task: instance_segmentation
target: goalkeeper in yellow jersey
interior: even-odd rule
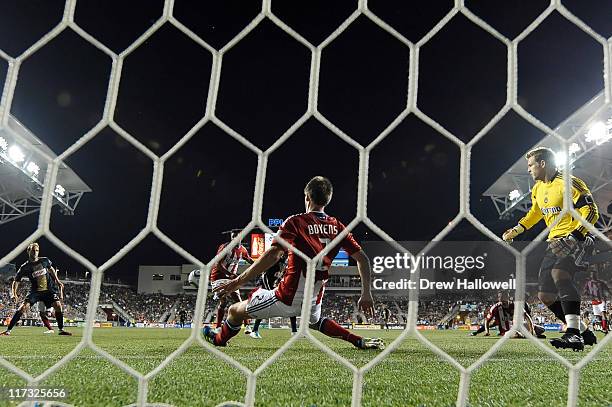
[[[551,340],[551,344],[557,348],[570,348],[577,352],[583,350],[585,344],[592,345],[597,342],[595,335],[580,320],[580,295],[574,282],[574,275],[579,269],[584,252],[593,246],[593,239],[584,226],[567,212],[550,231],[547,240],[548,246],[539,271],[539,298],[555,315],[567,325],[566,333],[562,337]],[[510,241],[542,220],[549,226],[556,221],[563,209],[564,182],[562,174],[556,168],[554,151],[544,147],[539,147],[526,153],[528,171],[535,182],[532,191],[532,206],[527,214],[513,228],[506,231],[502,237],[505,241]],[[574,207],[586,221],[594,224],[599,216],[597,207],[588,188],[581,179],[571,176],[572,189],[571,194]]]

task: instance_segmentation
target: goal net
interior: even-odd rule
[[[272,13],[271,0],[263,0],[260,13],[240,32],[220,50],[215,49],[173,16],[174,0],[166,0],[162,16],[143,34],[121,53],[117,54],[80,27],[74,19],[76,0],[67,0],[62,21],[19,56],[13,58],[0,49],[0,57],[8,62],[8,72],[2,94],[0,110],[0,127],[9,131],[8,120],[21,66],[30,57],[65,30],[73,30],[86,41],[110,57],[112,65],[102,119],[68,149],[55,158],[47,157],[50,165],[45,177],[44,200],[41,208],[39,226],[34,233],[2,259],[1,264],[21,253],[32,240],[44,236],[92,272],[92,286],[89,298],[87,320],[82,342],[54,366],[37,376],[33,376],[0,357],[2,367],[22,378],[32,386],[38,385],[85,349],[91,349],[135,378],[139,385],[137,405],[148,404],[149,382],[169,364],[194,344],[198,344],[245,375],[247,382],[243,405],[253,405],[255,401],[257,378],[288,349],[298,337],[293,337],[254,371],[206,343],[199,333],[207,296],[208,274],[210,267],[230,250],[230,246],[207,263],[183,249],[162,232],[157,225],[164,165],[169,157],[186,143],[207,121],[213,123],[257,155],[258,163],[251,221],[233,243],[237,243],[254,227],[272,232],[261,220],[267,166],[269,155],[277,149],[310,118],[314,117],[328,129],[357,150],[359,154],[359,167],[357,215],[347,227],[347,233],[362,222],[385,240],[393,240],[367,216],[369,156],[373,149],[409,115],[415,115],[457,146],[460,151],[460,211],[456,218],[433,239],[432,245],[446,236],[460,220],[466,219],[485,235],[502,244],[501,240],[470,212],[470,169],[472,148],[509,112],[513,111],[544,133],[554,136],[568,153],[571,142],[532,115],[519,104],[517,96],[518,76],[517,50],[519,44],[555,10],[602,46],[604,57],[604,87],[605,107],[609,106],[612,89],[610,59],[612,44],[569,11],[560,0],[551,0],[550,4],[517,38],[509,39],[471,11],[462,0],[456,0],[453,8],[418,42],[411,42],[368,8],[367,0],[360,0],[354,12],[330,35],[320,44],[314,45]],[[191,335],[179,348],[149,373],[143,375],[96,346],[91,339],[102,280],[102,273],[116,263],[151,232],[174,250],[206,272],[202,273]],[[58,169],[63,160],[72,155],[107,126],[149,157],[155,163],[146,227],[131,241],[103,265],[97,267],[69,247],[51,232],[49,225]],[[181,140],[162,156],[156,155],[115,122],[114,117],[124,60],[165,24],[171,24],[211,54],[213,59],[205,115]],[[269,20],[309,50],[311,55],[308,93],[304,95],[308,104],[307,111],[267,150],[260,149],[217,117],[215,112],[224,55],[265,20]],[[398,40],[410,51],[409,76],[406,107],[397,118],[368,145],[362,145],[343,132],[318,110],[318,97],[322,51],[333,42],[359,17],[365,17]],[[417,103],[419,69],[419,50],[458,15],[462,15],[507,47],[506,102],[493,118],[466,144],[418,108]],[[471,375],[503,345],[507,337],[500,340],[476,362],[466,368],[416,332],[418,297],[417,291],[411,299],[406,328],[396,340],[364,366],[358,367],[336,353],[309,332],[306,325],[300,326],[300,333],[317,347],[351,371],[353,378],[352,406],[361,405],[364,375],[400,345],[411,334],[461,373],[456,405],[467,406]],[[549,348],[527,335],[536,345],[566,368],[569,374],[567,405],[577,405],[578,386],[581,369],[594,358],[612,335],[608,335],[603,344],[574,365]],[[516,259],[517,269],[516,307],[522,310],[525,296],[526,257],[535,246],[535,242],[522,252],[509,247]],[[308,277],[305,290],[305,299],[314,292],[314,265],[334,245],[332,241],[327,250],[308,260]],[[523,331],[523,313],[516,313],[514,326]],[[305,300],[301,320],[308,320],[311,304]],[[569,195],[571,170],[564,173],[565,190]],[[610,241],[588,224],[582,221],[589,230],[605,240]],[[581,218],[574,208],[564,209]],[[335,242],[339,242],[345,235],[340,235]],[[399,251],[405,252],[404,248],[397,245]],[[568,194],[565,201],[572,201]]]

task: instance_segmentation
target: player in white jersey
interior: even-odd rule
[[[590,278],[587,280],[583,289],[583,295],[584,295],[591,299],[594,318],[593,319],[593,325],[599,324],[603,332],[607,334],[609,330],[607,307],[608,302],[607,299],[610,298],[610,292],[609,288],[605,282],[599,279],[597,271],[591,271]]]

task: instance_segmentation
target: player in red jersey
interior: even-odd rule
[[[248,318],[257,318],[288,317],[300,315],[303,301],[310,301],[312,305],[310,316],[310,328],[318,330],[328,336],[342,339],[361,349],[384,349],[384,342],[380,339],[364,338],[354,334],[328,318],[321,317],[321,305],[330,264],[341,247],[335,247],[316,264],[314,291],[312,297],[304,299],[304,289],[306,281],[306,262],[291,251],[288,251],[275,239],[270,247],[259,260],[237,277],[215,291],[222,293],[233,292],[248,281],[255,278],[277,263],[286,252],[288,256],[288,263],[282,280],[274,290],[259,288],[249,295],[249,299],[232,305],[220,332],[216,333],[209,327],[202,328],[205,338],[216,346],[225,346],[229,340],[239,332],[242,321]],[[317,176],[310,180],[304,189],[306,213],[292,216],[285,220],[277,235],[312,259],[323,250],[325,246],[345,229],[344,225],[335,218],[328,215],[324,212],[325,207],[331,200],[333,189],[331,182],[325,177]],[[357,263],[362,283],[362,292],[357,306],[367,314],[373,315],[373,300],[370,290],[370,267],[368,258],[350,233],[339,243]]]
[[[471,333],[472,336],[475,336],[482,332],[485,332],[485,336],[490,336],[490,328],[497,325],[498,327],[500,336],[504,335],[510,328],[512,322],[514,309],[509,300],[508,294],[503,292],[498,292],[498,302],[491,307],[485,318],[484,324],[476,331]]]
[[[239,244],[231,250],[220,260],[212,267],[210,278],[211,284],[213,291],[219,287],[222,286],[236,277],[239,263],[242,258],[250,264],[253,264],[253,260],[250,256],[247,250],[242,244]],[[216,313],[216,328],[220,328],[222,324],[228,304],[228,299],[233,303],[243,301],[237,288],[235,291],[224,293],[222,296],[215,292],[214,298],[219,300]],[[222,244],[218,247],[217,254],[221,252],[230,242],[227,242]],[[230,241],[232,241],[237,235],[236,231],[230,232]],[[245,327],[247,327],[247,333],[251,333],[248,329],[249,321],[245,319]]]
[[[513,320],[515,307],[515,303],[510,298],[508,292],[498,292],[498,302],[492,306],[486,316],[484,324],[476,331],[471,333],[473,337],[485,331],[485,336],[489,336],[491,327],[497,325],[499,332],[498,336],[502,336],[510,330]],[[544,334],[544,329],[540,326],[534,324],[531,315],[531,309],[526,302],[524,308],[524,317],[525,325],[529,332],[538,338],[547,338]],[[517,332],[514,338],[521,338],[524,336]]]
[[[610,290],[606,283],[598,278],[597,271],[591,271],[590,279],[585,284],[583,290],[583,294],[591,298],[594,320],[594,325],[596,321],[601,327],[603,332],[607,334],[609,329],[608,326],[608,316],[606,311],[607,299],[610,295]]]

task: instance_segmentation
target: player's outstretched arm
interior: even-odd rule
[[[509,242],[525,231],[525,229],[521,224],[517,224],[516,226],[512,228],[507,230],[503,233],[502,238],[504,241]]]
[[[529,211],[523,218],[519,220],[518,224],[514,227],[505,231],[502,237],[503,240],[508,242],[511,241],[526,230],[530,229],[532,227],[540,221],[543,217],[543,216],[535,198],[537,189],[535,185],[532,191],[532,205]]]
[[[233,292],[249,281],[264,273],[267,270],[279,261],[284,253],[284,248],[274,245],[273,245],[255,262],[251,265],[242,273],[237,277],[233,279],[226,284],[218,287],[215,291],[220,295],[224,295],[228,293]]]
[[[14,279],[11,285],[11,296],[15,301],[16,303],[18,300],[18,290],[20,283],[21,282],[16,279]]]
[[[374,309],[373,298],[371,292],[371,272],[369,260],[367,256],[363,250],[356,252],[351,256],[357,263],[358,271],[361,279],[362,291],[358,304],[359,308],[367,315],[371,317],[374,315]]]

